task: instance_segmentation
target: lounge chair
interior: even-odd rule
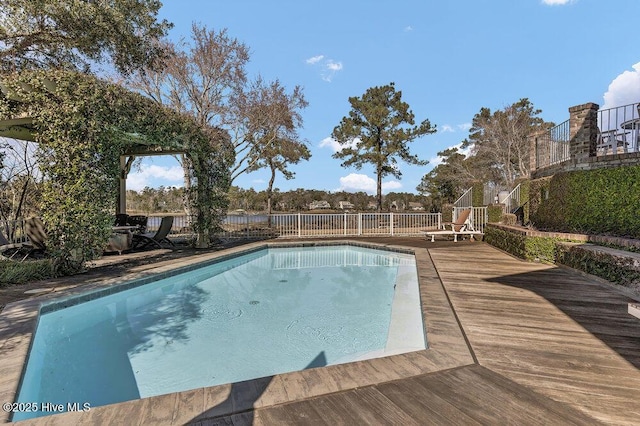
[[[162,247],[161,243],[166,242],[173,246],[175,244],[170,240],[167,237],[172,227],[174,216],[166,216],[161,219],[160,226],[156,232],[151,232],[140,234],[133,234],[133,249],[141,248],[145,248],[151,245],[161,249]]]
[[[446,222],[442,223],[442,229],[434,231],[419,231],[428,237],[431,236],[431,242],[435,242],[435,235],[453,235],[454,239],[454,242],[457,242],[457,235],[470,235],[471,239],[473,239],[474,235],[480,235],[482,232],[474,230],[470,219],[471,209],[465,209],[460,211],[455,222]]]

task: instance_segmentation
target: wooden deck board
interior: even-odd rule
[[[442,248],[431,250],[431,255],[464,330],[481,365],[557,401],[562,402],[604,422],[618,424],[637,424],[640,413],[640,374],[638,370],[640,349],[640,323],[629,320],[626,309],[629,299],[624,295],[585,276],[563,268],[522,262],[483,244],[467,245],[465,252]]]
[[[256,424],[303,425],[370,424],[395,425],[421,425],[425,424],[442,425],[521,424],[593,424],[597,422],[585,414],[522,386],[479,365],[470,365],[449,370],[417,376],[411,378],[286,404],[258,409],[254,413]],[[231,424],[228,418],[214,424]]]

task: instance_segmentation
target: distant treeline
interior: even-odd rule
[[[370,210],[375,201],[375,196],[362,192],[330,192],[322,190],[304,189],[299,189],[283,192],[275,188],[272,195],[272,209],[276,212],[305,211],[315,202],[319,205],[328,205],[327,209],[337,210],[341,209],[339,202],[343,202],[343,209],[358,211]],[[134,212],[158,213],[167,212],[179,212],[184,211],[183,203],[184,193],[183,188],[162,187],[156,188],[145,188],[140,191],[127,190],[127,211]],[[262,212],[267,210],[267,191],[258,191],[232,186],[229,195],[229,211],[244,210],[250,212]],[[423,208],[425,212],[433,209],[429,198],[418,194],[399,192],[391,192],[384,196],[383,209],[387,211],[395,210],[400,211],[417,210]]]

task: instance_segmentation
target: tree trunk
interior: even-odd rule
[[[271,176],[268,184],[267,193],[267,210],[268,226],[271,227],[272,200],[272,192],[274,181],[275,181],[276,171],[275,167],[272,164],[270,168],[271,170]]]
[[[378,212],[382,212],[382,174],[380,169],[378,169],[377,174],[377,210]]]
[[[179,154],[179,161],[183,169],[184,185],[185,193],[188,193],[191,188],[191,184],[190,163],[189,159],[183,154]],[[191,227],[192,213],[190,204],[187,199],[185,196],[184,204],[184,208],[187,219],[187,225]]]

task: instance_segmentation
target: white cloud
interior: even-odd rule
[[[335,62],[330,59],[325,61],[323,68],[321,72],[321,78],[327,82],[331,82],[336,73],[342,70],[343,66],[341,62]]]
[[[542,0],[542,3],[546,5],[553,5],[551,6],[558,5],[563,5],[571,3],[572,3],[576,0]]]
[[[305,62],[310,65],[318,69],[321,79],[328,82],[331,82],[336,73],[343,70],[343,66],[342,62],[327,58],[323,55],[318,55],[307,59]]]
[[[450,132],[452,133],[456,132],[456,129],[463,131],[468,131],[471,127],[471,123],[462,123],[464,124],[459,124],[454,127],[454,126],[447,124],[442,125],[439,129],[439,132],[444,133]]]
[[[332,60],[328,60],[326,64],[326,68],[331,71],[338,71],[342,70],[343,66],[341,62],[335,62]]]
[[[602,110],[616,107],[634,103],[640,98],[640,62],[632,65],[633,71],[626,70],[615,78],[610,84],[607,91],[604,95],[604,103],[600,109]]]
[[[319,145],[321,148],[324,147],[330,147],[334,152],[338,152],[342,150],[342,149],[346,147],[350,147],[355,148],[360,139],[356,138],[349,144],[345,146],[341,145],[339,142],[334,139],[330,137],[326,137],[321,141]]]
[[[374,195],[377,191],[376,184],[376,180],[364,174],[352,173],[339,179],[340,183],[340,187],[336,191],[341,191],[354,192],[363,191]],[[402,184],[398,181],[392,180],[382,183],[382,189],[383,193],[393,190],[401,188]]]
[[[141,164],[140,170],[132,171],[127,175],[127,189],[138,191],[143,189],[148,186],[151,187],[159,186],[152,180],[158,180],[169,181],[168,185],[175,186],[182,186],[184,180],[184,176],[182,167],[178,166],[167,167],[150,164]]]
[[[462,143],[458,143],[458,144],[445,148],[443,151],[454,148],[457,148],[459,153],[465,155],[463,156],[467,157],[470,155],[473,148],[473,145],[470,146],[464,149],[462,149]],[[444,159],[440,156],[435,156],[429,159],[429,166],[433,165],[435,167],[442,163]]]
[[[306,63],[312,65],[317,63],[324,59],[324,55],[316,55],[318,56],[314,56],[306,60]]]
[[[410,26],[406,26],[404,29],[404,32],[409,32],[413,31],[413,30],[412,26],[408,25]]]

